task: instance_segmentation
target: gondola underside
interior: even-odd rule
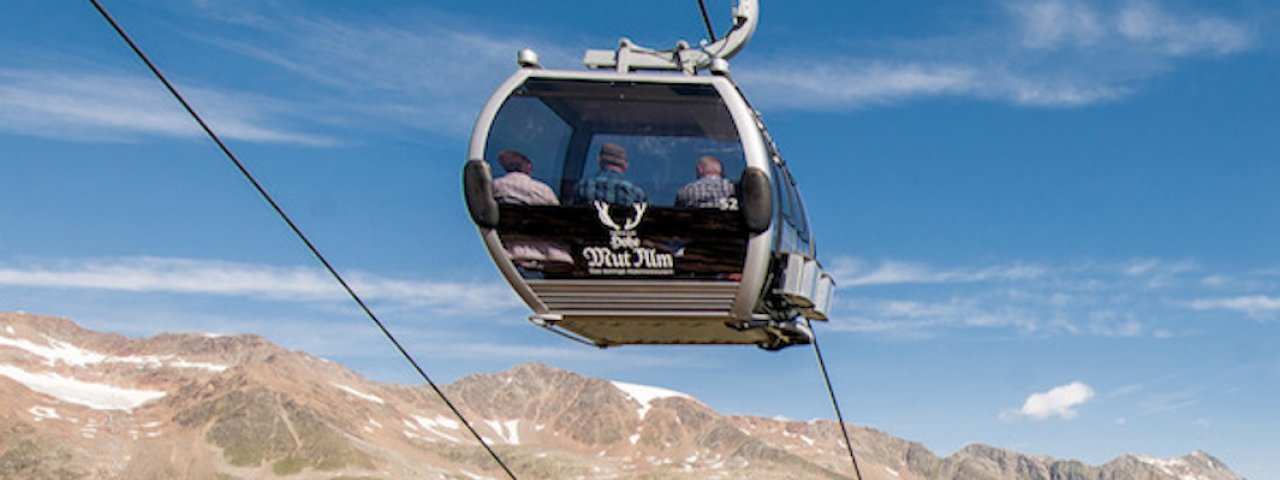
[[[763,328],[740,329],[734,326],[744,323],[729,314],[740,283],[731,281],[708,282],[704,281],[621,281],[605,282],[583,281],[547,281],[531,280],[527,283],[547,307],[550,313],[533,316],[534,321],[549,327],[563,329],[601,347],[634,344],[768,344],[778,336]]]
[[[614,315],[608,316],[586,315],[565,315],[562,320],[552,322],[552,326],[564,329],[582,337],[601,347],[624,345],[659,344],[706,344],[747,345],[768,343],[773,337],[761,329],[738,330],[730,326],[732,319],[724,316],[710,316],[703,318],[693,318],[649,317],[633,315]]]

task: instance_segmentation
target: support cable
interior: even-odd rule
[[[465,425],[472,435],[512,480],[517,480],[516,476],[417,362],[326,258],[293,221],[262,185],[233,153],[162,73],[158,68],[97,0],[89,0],[95,8],[181,105],[262,197],[305,245],[312,254],[341,286],[366,315],[378,328],[452,412]]]
[[[712,24],[705,6],[704,0],[698,0],[702,18],[711,42],[717,41]]]
[[[852,443],[841,413],[839,403],[832,387],[831,381],[819,346],[816,333],[810,320],[806,317],[805,322],[812,336],[811,344],[816,355],[826,387],[838,421],[857,480],[863,480],[854,451],[852,447]]]

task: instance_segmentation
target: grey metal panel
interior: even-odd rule
[[[510,93],[524,82],[531,72],[538,71],[533,68],[523,68],[518,70],[497,89],[482,109],[473,128],[467,157],[468,161],[473,159],[484,161],[484,151],[490,129],[497,113]],[[516,292],[534,312],[545,313],[547,309],[525,282],[511,262],[495,229],[478,228],[485,245],[499,270]]]
[[[499,270],[512,286],[516,292],[535,313],[547,313],[548,309],[544,303],[540,301],[535,293],[528,285],[521,276],[514,265],[510,260],[495,229],[480,229],[485,244],[494,260]]]
[[[586,312],[633,312],[629,315],[666,315],[679,316],[694,313],[710,313],[727,318],[739,285],[735,282],[684,281],[659,280],[653,281],[589,280],[530,280],[526,283],[551,314],[571,315]]]
[[[701,84],[710,84],[722,77],[704,76],[689,76],[666,73],[620,73],[605,70],[587,71],[552,70],[529,70],[529,77],[555,79],[601,81],[638,82],[666,83]]]
[[[721,317],[698,318],[567,316],[556,323],[558,327],[592,339],[602,346],[634,344],[759,344],[770,339],[769,334],[761,329],[740,331],[729,327],[725,324],[729,319]]]
[[[761,130],[756,113],[745,100],[735,85],[726,77],[711,77],[737,127],[747,167],[756,167],[762,171],[775,183],[779,179],[772,178],[771,161]],[[768,277],[768,269],[772,255],[772,240],[777,222],[772,222],[769,229],[754,236],[749,241],[743,268],[743,274],[732,310],[734,317],[740,319],[749,318],[758,303]]]
[[[803,312],[807,318],[814,320],[828,320],[830,315],[828,315],[835,288],[834,281],[829,274],[823,272],[818,280],[814,295],[814,306]]]

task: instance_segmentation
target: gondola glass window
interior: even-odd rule
[[[778,228],[775,229],[777,237],[776,251],[798,253],[811,258],[816,257],[816,250],[809,229],[807,216],[796,185],[788,170],[774,163],[772,170],[775,189],[774,194]]]
[[[734,122],[714,86],[703,84],[666,84],[545,79],[529,79],[506,100],[495,117],[485,147],[485,158],[495,176],[495,193],[503,190],[501,178],[508,169],[499,161],[504,151],[519,151],[532,162],[531,178],[548,186],[555,199],[519,204],[500,200],[498,233],[517,268],[526,279],[616,279],[675,278],[734,281],[740,278],[748,237],[738,206],[738,182],[745,165],[743,150]],[[698,167],[700,159],[710,156],[718,160],[721,181],[709,175],[716,167]],[[705,200],[697,203],[686,201],[696,194]]]

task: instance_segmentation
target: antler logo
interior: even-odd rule
[[[635,213],[634,217],[630,217],[625,220],[624,224],[620,226],[612,217],[611,212],[611,205],[603,201],[595,201],[594,204],[597,210],[598,217],[602,224],[617,232],[628,231],[633,231],[640,223],[647,208],[647,203],[636,203],[632,204],[632,208]]]
[[[651,247],[643,247],[640,239],[635,230],[641,222],[647,209],[647,203],[632,203],[633,216],[626,217],[620,226],[611,214],[611,205],[602,201],[594,201],[600,223],[609,228],[610,241],[608,246],[587,246],[583,248],[582,253],[591,274],[618,275],[673,275],[674,259],[672,254],[659,251]]]

